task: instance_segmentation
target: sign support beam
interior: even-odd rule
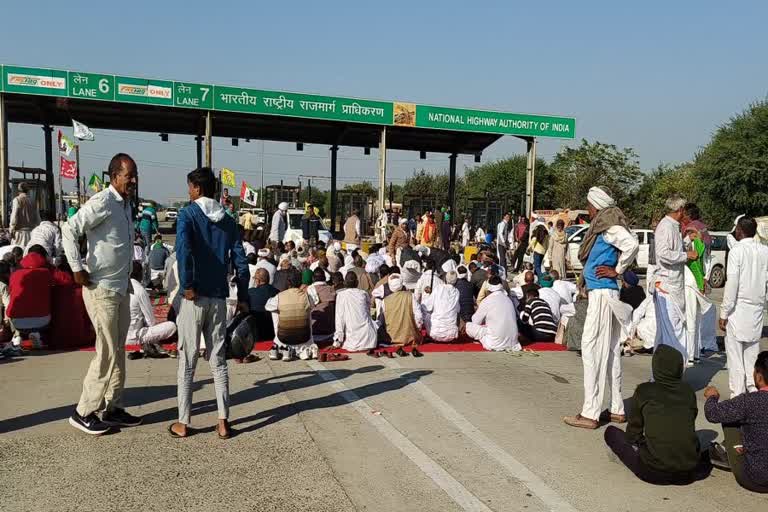
[[[449,176],[448,199],[448,205],[450,208],[451,219],[454,223],[458,221],[456,217],[456,170],[457,154],[453,152],[449,157]]]
[[[53,208],[52,214],[56,215],[57,204],[55,197],[55,192],[53,178],[53,165],[52,142],[52,137],[53,127],[46,123],[42,128],[44,132],[45,148],[46,187],[49,195],[48,203],[45,208],[49,208],[52,204]]]
[[[338,146],[334,144],[330,149],[331,153],[331,188],[330,195],[331,193],[330,204],[331,228],[331,233],[335,234],[337,230],[336,217],[337,219],[337,160]]]
[[[202,143],[203,137],[199,135],[195,136],[196,146],[196,156],[197,168],[203,167],[202,148]]]
[[[536,150],[536,138],[527,139],[527,157],[526,180],[526,208],[525,213],[527,218],[530,220],[534,206],[534,194],[535,172]]]
[[[379,147],[379,178],[378,201],[379,210],[376,214],[376,219],[385,209],[386,179],[386,135],[387,131],[386,126],[382,128]]]
[[[205,165],[210,168],[212,168],[212,113],[209,110],[206,115],[205,132]]]
[[[0,92],[0,218],[3,226],[8,226],[9,217],[8,206],[8,187],[9,181],[8,158],[8,136],[7,132],[8,122],[5,107],[5,95]]]

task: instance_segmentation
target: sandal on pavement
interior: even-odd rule
[[[395,353],[400,357],[406,357],[410,355],[411,354],[406,353],[402,347],[399,347]]]
[[[424,354],[419,351],[416,347],[413,347],[411,351],[411,355],[414,357],[423,357]]]
[[[600,426],[598,421],[583,417],[580,413],[575,416],[567,416],[562,419],[567,425],[579,428],[590,429],[594,430]]]
[[[190,436],[188,426],[186,429],[186,433],[185,435],[181,435],[174,431],[173,428],[178,422],[173,422],[175,423],[170,424],[167,429],[171,437],[178,438],[184,438]]]
[[[621,424],[626,423],[627,421],[626,415],[622,414],[616,414],[612,413],[608,410],[604,410],[600,416],[599,421],[603,422],[607,422]]]

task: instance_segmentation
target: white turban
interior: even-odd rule
[[[283,211],[287,211],[288,207],[288,203],[286,202],[282,202],[278,205],[278,209],[282,210]]]
[[[354,258],[350,255],[349,254],[345,256],[344,261],[344,266],[349,267],[351,267],[350,268],[354,266]]]
[[[387,249],[383,247],[379,249],[378,254],[383,257],[384,256],[387,254]]]
[[[457,266],[454,260],[450,259],[443,263],[442,268],[443,272],[447,273],[450,272],[454,272],[457,270]]]
[[[419,271],[421,268],[421,266],[418,261],[414,260],[408,260],[404,263],[403,268],[415,270]]]
[[[615,201],[603,188],[599,187],[591,187],[588,193],[588,202],[594,206],[597,210],[601,210],[605,208],[611,207],[615,205]]]
[[[392,292],[396,292],[401,290],[403,285],[402,280],[400,274],[390,274],[388,277],[388,281],[389,287]]]
[[[336,252],[341,251],[342,247],[341,243],[337,241],[336,240],[333,244],[333,247]]]
[[[384,258],[377,254],[374,254],[369,256],[366,262],[365,271],[369,273],[375,273],[379,271],[380,267],[384,264]]]
[[[408,219],[404,217],[401,217],[398,223],[401,224],[406,224],[408,221]]]
[[[494,292],[503,290],[503,286],[502,284],[492,285],[489,283],[487,287],[488,293],[492,293]]]
[[[269,256],[270,254],[270,250],[266,248],[261,248],[263,249],[259,249],[257,253],[259,257],[263,257],[265,258]]]
[[[734,233],[735,231],[735,229],[741,219],[745,217],[745,214],[740,214],[742,215],[737,216],[733,224],[733,229],[729,232]]]

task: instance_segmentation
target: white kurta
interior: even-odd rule
[[[753,375],[753,367],[760,349],[759,342],[762,336],[764,320],[764,310],[768,293],[768,248],[752,238],[746,238],[737,242],[729,253],[727,269],[727,278],[719,318],[728,320],[725,341],[729,373],[729,384],[732,397],[743,393],[756,391]]]
[[[559,279],[554,282],[552,288],[554,290],[560,295],[567,304],[573,304],[575,301],[575,297],[578,291],[578,288],[576,284],[572,282]]]
[[[461,237],[461,243],[462,247],[465,247],[469,245],[469,242],[471,238],[470,228],[469,223],[465,222],[462,226]]]
[[[447,342],[452,341],[458,338],[459,292],[454,286],[446,284],[436,284],[432,292],[423,296],[422,303],[422,307],[424,311],[424,324],[430,338],[436,341],[443,342]]]
[[[466,324],[466,333],[472,338],[480,342],[486,350],[495,351],[501,351],[509,349],[518,351],[522,349],[518,339],[517,315],[514,304],[503,291],[496,291],[487,296],[480,305],[472,317],[472,321]]]
[[[433,271],[429,270],[423,272],[416,283],[414,292],[414,296],[418,302],[421,302],[424,294],[424,290],[430,286],[435,287],[445,283],[443,281],[436,273],[433,279]]]
[[[537,291],[539,292],[539,297],[545,301],[549,307],[556,325],[560,322],[561,314],[560,307],[566,303],[558,293],[551,288],[541,288]]]
[[[638,307],[633,313],[633,317],[631,330],[634,336],[642,341],[644,349],[649,349],[654,348],[656,336],[656,320],[653,296],[647,296],[645,300]]]
[[[702,332],[701,326],[703,313],[711,307],[711,303],[707,297],[698,290],[698,286],[695,278],[690,269],[686,266],[684,271],[685,287],[686,343],[687,357],[688,363],[700,358],[702,347],[702,342],[701,338]]]
[[[47,252],[49,261],[53,261],[54,258],[63,252],[61,233],[58,227],[53,223],[49,221],[42,221],[39,225],[32,230],[30,234],[30,239],[25,249],[25,254],[27,254],[30,247],[34,245],[41,245]]]
[[[680,223],[666,215],[659,223],[655,231],[655,247],[656,265],[652,279],[677,305],[681,311],[685,311],[684,286],[684,269],[688,259],[683,245],[683,241],[680,230]]]
[[[345,288],[336,293],[335,328],[334,341],[341,344],[346,351],[363,351],[375,348],[377,344],[377,328],[370,315],[370,298],[365,291],[355,288]]]

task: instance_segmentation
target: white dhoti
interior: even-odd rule
[[[730,321],[726,329],[725,346],[729,377],[729,386],[732,398],[745,393],[757,391],[753,373],[755,363],[760,352],[760,341],[746,342],[737,341],[732,332],[732,325]]]
[[[708,305],[702,308],[702,312],[700,330],[700,340],[701,350],[714,351],[718,351],[719,349],[716,339],[717,309],[711,302]]]
[[[668,345],[674,348],[680,352],[685,361],[687,361],[686,321],[684,312],[681,309],[669,295],[657,289],[654,294],[654,302],[657,325],[657,329],[655,343],[655,347],[662,345]]]
[[[126,341],[128,343],[137,343],[141,345],[148,344],[158,344],[170,338],[176,333],[177,327],[174,322],[166,321],[155,324],[156,325],[152,326],[143,327],[135,331],[128,333]]]
[[[697,287],[695,278],[691,271],[686,266],[685,273],[685,312],[686,334],[686,345],[687,361],[691,362],[700,358],[701,351],[703,347],[703,329],[702,325],[704,312],[708,312],[714,309],[711,302]]]
[[[589,303],[583,331],[581,348],[584,371],[584,404],[580,416],[595,420],[599,419],[605,394],[606,378],[610,381],[611,402],[610,413],[620,415],[624,415],[624,405],[621,391],[622,377],[621,364],[622,336],[628,334],[631,316],[631,307],[619,302],[619,290],[601,289],[589,291]]]
[[[518,351],[522,350],[520,343],[515,340],[502,340],[493,335],[488,328],[484,325],[477,324],[472,322],[465,323],[466,334],[471,338],[481,343],[484,349],[490,351],[500,351],[509,350]]]

